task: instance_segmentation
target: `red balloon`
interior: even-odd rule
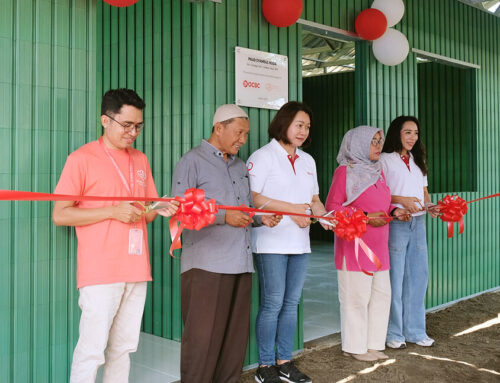
[[[138,0],[103,0],[107,3],[113,6],[118,7],[127,7],[137,3]]]
[[[278,27],[287,27],[295,23],[301,15],[303,7],[303,0],[263,0],[262,7],[263,13],[269,23]]]
[[[375,40],[379,38],[384,34],[387,29],[387,19],[383,12],[377,9],[369,8],[359,13],[355,21],[355,29],[358,35],[362,38],[366,40]]]

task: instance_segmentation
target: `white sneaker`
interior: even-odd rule
[[[402,349],[406,348],[406,344],[404,341],[392,340],[393,341],[389,341],[386,343],[387,347],[394,349]]]
[[[435,341],[431,338],[430,337],[426,337],[426,338],[420,341],[416,342],[417,345],[425,347],[429,347],[433,346]]]

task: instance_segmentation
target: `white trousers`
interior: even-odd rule
[[[140,282],[136,283],[121,283],[87,286],[80,289],[79,305],[82,311],[79,329],[79,339],[73,354],[70,383],[94,383],[99,366],[105,363],[103,378],[103,383],[117,383],[128,382],[130,363],[129,353],[136,351],[139,342],[140,328],[147,290],[147,282]]]
[[[349,353],[358,354],[364,354],[369,349],[384,350],[391,303],[391,291],[389,271],[374,272],[373,276],[369,276],[360,271],[349,271],[345,270],[338,270],[338,293],[340,303],[342,350]]]

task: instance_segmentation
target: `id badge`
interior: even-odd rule
[[[129,254],[132,255],[142,255],[143,235],[143,230],[134,228],[129,230]]]

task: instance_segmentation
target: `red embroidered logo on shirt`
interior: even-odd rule
[[[248,165],[248,171],[250,171],[253,167],[253,163],[251,162],[249,162]]]

